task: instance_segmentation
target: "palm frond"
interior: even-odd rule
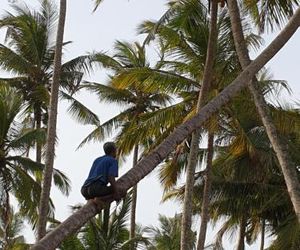
[[[37,129],[39,130],[33,129],[28,129],[25,131],[18,137],[8,143],[8,147],[15,150],[26,149],[30,146],[37,142],[41,144],[45,144],[46,142],[46,133],[45,129]]]
[[[84,73],[88,73],[90,72],[92,68],[91,61],[91,56],[89,55],[82,55],[84,56],[79,56],[69,61],[62,64],[60,76],[60,86],[65,89],[69,92],[73,94],[78,90],[83,77]]]
[[[89,73],[91,69],[91,55],[83,55],[76,57],[68,61],[63,63],[61,69],[62,72],[85,72]]]
[[[145,91],[154,92],[158,90],[163,91],[170,93],[174,93],[181,90],[188,90],[199,87],[199,83],[193,80],[181,75],[177,74],[174,72],[170,72],[162,70],[153,69],[147,68],[134,68],[122,72],[115,76],[111,81],[113,86],[119,87],[123,88],[132,86],[137,85],[141,82],[144,84],[140,87]]]
[[[15,173],[13,181],[12,190],[14,195],[18,201],[19,210],[21,215],[29,219],[29,221],[33,226],[36,224],[38,216],[37,215],[38,211],[37,210],[39,202],[40,196],[41,188],[40,184],[36,181],[28,174],[21,168],[15,167]],[[54,207],[52,202],[50,199],[49,204],[49,214],[48,212],[49,217],[54,217]]]
[[[216,236],[214,244],[213,243],[214,250],[224,250],[222,241],[223,239],[224,234],[229,230],[229,228],[233,226],[236,222],[230,217],[229,219],[224,222],[222,226],[219,230]]]
[[[120,70],[122,70],[123,66],[120,62],[118,62],[115,58],[110,56],[105,53],[101,52],[99,52],[91,55],[91,63],[95,63],[98,64],[106,69],[108,69],[112,70],[116,72]]]
[[[93,11],[94,13],[96,11],[98,7],[101,3],[103,0],[95,0],[95,7]]]
[[[272,31],[276,28],[280,28],[293,14],[297,6],[299,6],[299,0],[291,0],[283,1],[279,0],[271,1],[263,0],[265,1],[252,2],[254,1],[244,1],[245,7],[246,9],[251,15],[261,32],[264,32],[266,29]]]
[[[114,47],[115,51],[115,56],[114,56],[123,66],[123,68],[140,67],[145,67],[149,66],[149,64],[146,60],[145,53],[145,49],[136,42],[132,44],[128,43],[129,42],[116,41]]]
[[[53,169],[53,180],[55,185],[64,195],[68,196],[71,190],[71,182],[67,176],[64,173],[57,169]]]
[[[78,122],[85,125],[88,124],[95,125],[99,125],[100,122],[98,116],[80,102],[77,100],[72,96],[62,91],[60,91],[60,97],[65,100],[66,100],[71,103],[67,110],[72,116]]]
[[[125,111],[107,121],[101,125],[95,128],[80,144],[77,149],[81,148],[83,146],[87,143],[92,141],[96,142],[100,142],[113,133],[115,129],[119,127],[123,123],[127,116],[129,112],[127,111]]]
[[[0,139],[3,143],[10,137],[14,137],[18,130],[16,121],[15,120],[17,116],[20,112],[23,106],[23,100],[21,96],[17,93],[15,93],[13,88],[4,85],[0,85],[0,114],[1,112],[0,121]]]
[[[42,3],[41,12],[36,11],[29,8],[26,4],[20,5],[13,5],[14,13],[16,14],[8,13],[1,21],[3,27],[7,27],[6,37],[5,41],[7,42],[10,47],[14,47],[16,52],[28,61],[37,66],[42,64],[43,57],[46,51],[48,44],[48,40],[51,35],[51,31],[53,24],[55,21],[55,10],[53,9],[51,4]],[[34,70],[34,67],[32,67],[28,70]],[[48,10],[48,13],[44,12]]]
[[[144,23],[138,27],[138,32],[141,33],[148,33],[148,34],[144,40],[143,45],[144,46],[150,43],[150,41],[154,40],[155,39],[155,35],[162,24],[164,24],[170,17],[174,12],[176,8],[175,9],[176,5],[174,2],[174,5],[169,7],[168,9],[161,17],[156,23],[151,30],[147,29],[145,29],[145,23]]]
[[[269,248],[271,250],[288,249],[295,250],[299,249],[300,239],[300,228],[299,223],[295,222],[297,220],[294,215],[290,215],[287,219],[280,224],[276,229],[276,234],[277,236],[275,240],[274,240]]]
[[[34,161],[29,158],[20,156],[11,156],[7,157],[7,159],[8,162],[13,162],[14,169],[20,167],[26,172],[28,172],[32,174],[35,174],[35,172],[40,172],[43,170],[44,166],[44,164],[40,163]]]
[[[95,93],[98,97],[100,101],[109,102],[107,103],[112,103],[112,102],[120,104],[128,104],[134,97],[130,91],[123,89],[117,89],[111,86],[109,86],[97,83],[85,82],[85,84],[81,87],[91,92]]]

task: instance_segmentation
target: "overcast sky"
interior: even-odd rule
[[[65,41],[72,40],[72,44],[68,45],[65,51],[65,58],[69,59],[84,53],[95,51],[111,51],[115,40],[125,40],[131,42],[143,39],[136,34],[136,26],[144,19],[158,19],[165,10],[165,0],[105,0],[96,12],[92,14],[93,4],[91,0],[69,0],[67,13],[65,37]],[[96,157],[103,154],[102,144],[91,144],[77,151],[75,149],[83,138],[91,131],[92,127],[79,125],[66,113],[67,103],[59,103],[58,132],[59,142],[56,153],[55,167],[63,171],[72,180],[72,191],[69,197],[62,196],[56,188],[50,192],[57,210],[55,214],[58,220],[63,220],[70,215],[69,206],[84,202],[80,194],[80,188],[86,177],[91,164]],[[137,214],[137,221],[145,225],[157,224],[158,213],[172,216],[181,209],[180,204],[171,203],[161,204],[160,201],[162,193],[155,171],[139,184],[139,190]],[[299,78],[300,58],[299,54],[300,42],[300,32],[297,33],[274,59],[268,64],[275,79],[286,79],[293,90],[292,101],[300,98]],[[117,106],[100,104],[95,97],[88,94],[82,94],[78,98],[99,115],[102,123],[117,113],[119,109]],[[104,83],[105,79],[105,72],[97,72],[90,77],[96,81]],[[1,13],[9,8],[7,0],[0,0]],[[131,158],[120,170],[121,176],[131,165]],[[235,244],[235,238],[226,242],[227,250],[232,249]],[[33,240],[32,234],[26,229],[26,236],[29,241]],[[267,35],[265,38],[266,46],[274,35]],[[38,3],[34,0],[25,1],[33,7]],[[214,233],[208,232],[208,239],[213,240]],[[257,249],[257,245],[247,246],[247,249]],[[3,42],[3,32],[0,32],[0,41]],[[155,56],[152,51],[151,58]]]

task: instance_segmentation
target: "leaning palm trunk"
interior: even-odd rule
[[[288,153],[288,149],[287,145],[281,142],[272,119],[266,102],[263,96],[260,92],[258,88],[258,81],[254,76],[253,80],[248,83],[248,86],[252,95],[257,109],[270,141],[272,145],[277,157],[280,164],[290,197],[292,203],[297,216],[299,223],[300,221],[300,184],[295,164],[290,160]],[[231,23],[235,45],[242,68],[245,69],[251,62],[244,37],[242,27],[241,21],[239,13],[239,9],[236,0],[228,0],[228,6],[230,15]]]
[[[238,237],[237,250],[244,250],[245,248],[245,239],[246,229],[247,221],[245,216],[243,216],[240,221],[239,226],[239,232]]]
[[[209,133],[208,138],[208,146],[207,161],[205,173],[205,182],[203,194],[201,213],[201,223],[198,240],[197,245],[197,250],[203,250],[204,248],[206,235],[207,227],[209,219],[209,205],[210,199],[209,199],[211,188],[211,175],[212,169],[213,151],[214,135],[213,133]]]
[[[56,131],[57,115],[58,95],[59,87],[62,51],[63,39],[65,22],[66,10],[66,0],[60,0],[60,9],[58,26],[56,43],[54,63],[54,67],[53,80],[51,88],[51,96],[49,117],[47,135],[47,145],[46,156],[45,169],[43,175],[43,179],[41,197],[39,209],[38,230],[38,240],[45,236],[46,232],[46,228],[47,218],[49,207],[48,208],[52,177],[53,168],[55,145]]]
[[[235,95],[239,93],[262,67],[283,47],[296,31],[300,24],[300,8],[299,8],[286,26],[268,47],[228,86],[216,97],[203,107],[199,113],[179,126],[159,145],[150,153],[141,159],[135,167],[131,169],[117,181],[117,186],[121,191],[125,191],[131,188],[135,185],[151,172],[163,159],[172,152],[177,145],[181,143],[184,139],[198,128],[214,114],[230,101]],[[68,236],[75,232],[87,222],[91,218],[105,206],[105,203],[96,205],[94,202],[89,202],[67,219],[33,246],[32,246],[31,250],[42,250],[53,249],[59,246],[62,241]],[[114,198],[112,198],[106,202],[112,202]]]
[[[137,197],[137,186],[136,184],[133,188],[132,197],[131,207],[130,214],[130,239],[134,239],[135,237],[136,219],[136,215]],[[137,164],[138,160],[138,151],[139,147],[137,144],[134,149],[133,160],[133,166],[134,168]],[[134,243],[131,243],[131,244],[130,248],[133,250],[134,248]]]
[[[197,163],[200,135],[202,134],[198,128],[192,135],[190,150],[187,167],[186,174],[186,180],[184,198],[184,202],[182,216],[181,241],[180,250],[188,250],[191,224],[192,212],[192,200],[194,184],[194,178],[195,170]],[[197,114],[201,109],[201,108],[206,102],[212,79],[213,73],[213,67],[215,50],[217,38],[217,24],[218,0],[212,0],[210,26],[210,30],[208,44],[205,67],[201,89],[199,95],[197,106]]]

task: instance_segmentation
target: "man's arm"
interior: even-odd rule
[[[115,177],[113,176],[108,176],[108,180],[113,190],[113,197],[117,200],[119,200],[121,197],[120,193],[117,187]]]
[[[117,190],[116,181],[114,176],[108,176],[108,180],[112,188],[114,193],[118,191]]]

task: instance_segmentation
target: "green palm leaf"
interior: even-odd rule
[[[116,72],[120,70],[122,70],[123,66],[120,62],[118,62],[115,58],[108,55],[104,53],[98,52],[100,53],[96,53],[92,54],[91,58],[91,62],[96,63],[101,66],[107,69],[108,69],[112,70]]]
[[[71,190],[71,182],[67,176],[64,173],[57,169],[53,169],[53,180],[55,185],[64,195],[68,196]]]
[[[37,215],[37,210],[39,202],[40,196],[41,188],[40,184],[36,182],[33,178],[22,169],[15,166],[15,173],[14,178],[12,184],[12,191],[14,195],[18,201],[19,210],[21,215],[29,219],[29,222],[34,226],[37,221],[38,216]],[[54,207],[52,202],[50,199],[49,204],[49,216],[53,218]]]
[[[82,87],[83,88],[96,94],[98,97],[100,101],[104,101],[110,103],[115,102],[121,105],[124,104],[128,104],[134,97],[131,92],[127,90],[117,89],[110,86],[104,85],[103,84],[86,82]]]
[[[60,97],[65,100],[66,100],[72,104],[69,106],[67,111],[79,122],[82,124],[87,124],[98,125],[100,122],[98,116],[80,102],[78,101],[72,96],[62,91],[60,91]]]
[[[112,80],[112,85],[120,88],[131,87],[138,84],[141,80],[144,84],[140,87],[147,92],[154,92],[158,90],[163,91],[170,93],[179,91],[180,90],[186,90],[190,89],[194,87],[199,87],[199,83],[183,76],[175,73],[176,72],[170,72],[166,71],[147,68],[134,68],[122,72],[115,76]]]
[[[296,7],[300,5],[298,0],[291,0],[283,1],[279,0],[271,1],[264,0],[260,1],[250,1],[246,0],[248,1],[244,1],[245,7],[249,12],[254,20],[256,25],[259,27],[260,31],[264,32],[266,28],[270,28],[271,31],[273,31],[275,27],[281,27],[293,14]]]
[[[13,162],[13,164],[11,165],[15,170],[19,167],[21,167],[27,174],[27,172],[33,174],[36,172],[41,172],[43,169],[44,165],[40,163],[34,161],[29,158],[20,156],[10,156],[6,158],[9,162]]]
[[[19,149],[17,150],[23,149],[21,148],[27,149],[28,145],[32,145],[37,142],[43,144],[46,142],[46,133],[45,129],[33,130],[34,129],[29,129],[23,132],[19,137],[14,139],[13,141],[9,142],[8,147],[10,147],[12,149]]]
[[[126,110],[126,111],[119,114],[107,121],[101,125],[97,127],[81,142],[77,149],[82,147],[83,146],[87,143],[91,141],[97,142],[101,142],[105,138],[110,136],[114,131],[116,129],[121,125],[128,116],[128,110]]]

